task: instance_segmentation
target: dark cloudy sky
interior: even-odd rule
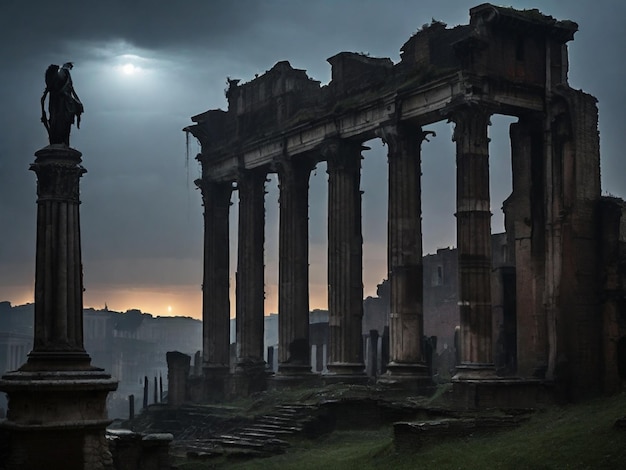
[[[185,134],[180,130],[191,122],[189,117],[209,109],[225,108],[226,76],[247,81],[271,68],[277,61],[287,60],[324,84],[331,79],[327,58],[341,51],[363,52],[399,61],[399,48],[419,27],[435,18],[451,26],[469,22],[468,10],[480,1],[442,0],[229,0],[69,0],[0,0],[0,55],[3,65],[0,80],[0,298],[17,304],[32,301],[35,235],[35,175],[27,170],[35,151],[48,143],[40,120],[39,102],[44,86],[43,73],[49,64],[74,61],[73,81],[85,107],[81,130],[72,130],[71,145],[83,152],[83,163],[89,172],[81,180],[83,260],[85,275],[85,305],[122,310],[137,308],[156,314],[178,314],[199,317],[202,249],[202,207],[192,181],[198,176],[197,144],[192,140],[187,161]],[[557,18],[577,21],[580,29],[570,47],[570,84],[599,98],[603,191],[626,198],[626,161],[624,157],[626,58],[626,3],[620,0],[507,0],[516,8],[536,8]],[[438,136],[423,148],[425,253],[454,244],[454,152],[448,124],[433,126]],[[364,275],[366,296],[374,294],[377,283],[385,276],[386,156],[379,142],[371,142],[363,164],[365,264]],[[325,307],[325,203],[325,168],[320,166],[311,180],[311,307]],[[493,230],[502,231],[501,203],[510,190],[510,170],[507,127],[511,118],[493,119],[491,153]],[[277,195],[275,179],[268,183],[266,261],[267,313],[276,311]],[[235,243],[231,246],[234,272]],[[236,226],[236,203],[232,223]]]

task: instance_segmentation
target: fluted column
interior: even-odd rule
[[[117,382],[101,369],[90,365],[91,361],[83,346],[83,290],[79,211],[79,181],[85,170],[81,165],[81,152],[61,144],[54,144],[35,152],[36,160],[30,167],[37,175],[37,239],[36,252],[34,346],[26,363],[17,370],[6,373],[0,379],[0,391],[5,392],[8,399],[7,420],[0,420],[0,433],[8,437],[3,469],[63,468],[81,470],[106,468],[111,462],[105,431],[111,421],[107,418],[106,401],[108,393],[117,389]]]
[[[302,162],[284,159],[278,163],[280,217],[279,222],[279,297],[278,301],[279,343],[279,373],[290,374],[310,373],[309,322],[309,274],[308,251],[308,200],[309,178],[312,165],[307,161]]]
[[[362,346],[363,288],[362,279],[362,251],[360,175],[361,143],[335,139],[324,147],[323,154],[327,161],[329,193],[328,200],[328,289],[329,327],[330,337],[328,369],[331,374],[347,375],[359,375],[364,373]]]
[[[455,123],[453,139],[456,143],[457,185],[457,230],[459,285],[459,297],[461,357],[461,363],[457,368],[457,379],[492,377],[495,372],[493,361],[492,340],[491,271],[491,226],[488,136],[490,113],[483,108],[476,106],[469,106],[456,111],[451,118]]]
[[[242,170],[238,177],[239,204],[238,255],[236,291],[237,366],[240,370],[257,369],[264,366],[263,352],[264,340],[264,229],[265,216],[264,205],[266,171],[262,170]]]
[[[428,135],[418,127],[400,123],[396,126],[390,126],[384,129],[384,139],[388,146],[389,187],[388,208],[388,270],[391,299],[389,324],[390,330],[390,362],[388,366],[388,376],[408,376],[414,378],[428,378],[428,372],[423,353],[423,287],[421,197],[421,142]]]
[[[220,369],[225,372],[229,369],[230,347],[230,310],[229,287],[229,209],[231,204],[232,182],[217,182],[199,178],[196,183],[202,192],[204,211],[204,257],[202,294],[203,304],[202,309],[203,331],[203,368],[214,371]]]
[[[37,238],[35,292],[35,314],[33,350],[29,355],[27,367],[41,361],[71,361],[78,367],[89,367],[90,359],[84,349],[83,338],[83,289],[79,210],[79,179],[86,171],[81,165],[81,152],[67,147],[50,146],[36,152],[36,160],[30,167],[37,175]]]

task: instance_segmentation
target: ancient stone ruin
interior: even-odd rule
[[[204,343],[203,360],[205,397],[239,387],[243,392],[264,386],[263,366],[264,264],[264,186],[268,173],[278,174],[280,196],[279,261],[279,363],[275,381],[295,376],[305,379],[310,372],[308,274],[308,184],[310,172],[318,162],[326,162],[328,177],[328,287],[330,338],[327,380],[360,381],[364,376],[361,340],[361,322],[363,306],[360,164],[363,142],[379,136],[388,147],[388,269],[391,292],[390,361],[384,381],[424,385],[430,382],[422,349],[423,322],[420,146],[429,136],[423,127],[439,121],[453,121],[457,163],[456,202],[461,358],[455,378],[455,388],[466,395],[496,388],[548,384],[554,392],[574,398],[619,387],[617,343],[624,335],[622,297],[623,201],[601,196],[598,116],[595,97],[569,86],[567,45],[579,27],[573,21],[559,21],[536,10],[523,11],[483,4],[471,9],[469,24],[449,28],[436,21],[418,31],[402,46],[400,62],[345,51],[329,58],[333,80],[325,86],[283,61],[247,83],[229,79],[227,110],[213,109],[192,117],[194,124],[183,129],[200,140],[202,176],[196,183],[202,191],[205,225],[203,299]],[[517,371],[506,382],[494,373],[488,126],[495,113],[519,118],[510,128],[513,191],[504,204],[507,243],[515,264],[514,304],[517,341]],[[233,190],[239,191],[239,215],[236,296],[237,357],[235,370],[229,372],[229,207]]]
[[[81,164],[82,153],[64,144],[52,144],[36,152],[36,160],[30,167],[37,175],[37,232],[35,298],[35,315],[33,347],[26,362],[18,370],[6,373],[0,380],[0,389],[8,395],[7,419],[0,424],[7,446],[7,455],[0,455],[0,461],[9,469],[35,468],[74,469],[103,469],[111,467],[112,458],[105,435],[105,428],[110,422],[107,416],[106,399],[109,392],[117,389],[117,381],[102,369],[92,366],[90,357],[83,347],[83,292],[79,211],[79,180],[86,171]]]

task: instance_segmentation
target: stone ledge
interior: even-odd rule
[[[439,442],[444,438],[450,438],[470,436],[475,433],[490,433],[517,427],[527,418],[523,416],[503,415],[505,416],[493,416],[469,418],[446,418],[429,421],[409,422],[400,422],[394,423],[394,433],[393,440],[396,451],[408,451],[413,452],[431,443]]]
[[[12,431],[24,432],[45,431],[52,431],[57,430],[62,431],[93,428],[99,430],[109,425],[112,421],[108,419],[95,419],[93,420],[80,420],[64,422],[55,422],[47,424],[38,424],[18,423],[7,420],[0,421],[0,428]]]

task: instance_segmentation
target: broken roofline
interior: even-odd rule
[[[572,21],[558,21],[535,10],[518,10],[483,4],[470,10],[470,23],[448,29],[443,23],[435,21],[412,36],[401,48],[402,56],[399,63],[393,64],[389,58],[373,58],[360,53],[341,52],[330,58],[333,80],[324,87],[307,76],[305,70],[293,69],[287,61],[278,62],[271,70],[240,86],[239,80],[229,80],[228,111],[214,109],[192,117],[194,124],[183,129],[196,137],[202,145],[201,161],[206,173],[219,179],[232,177],[227,167],[254,167],[270,163],[278,156],[309,151],[329,136],[367,140],[377,136],[380,126],[393,122],[410,120],[422,125],[445,120],[456,107],[470,103],[487,105],[494,113],[516,115],[531,112],[542,112],[545,108],[546,90],[559,84],[567,85],[567,61],[555,63],[553,58],[547,56],[550,47],[556,51],[572,38],[578,26]],[[549,74],[545,66],[548,59],[553,61]]]

